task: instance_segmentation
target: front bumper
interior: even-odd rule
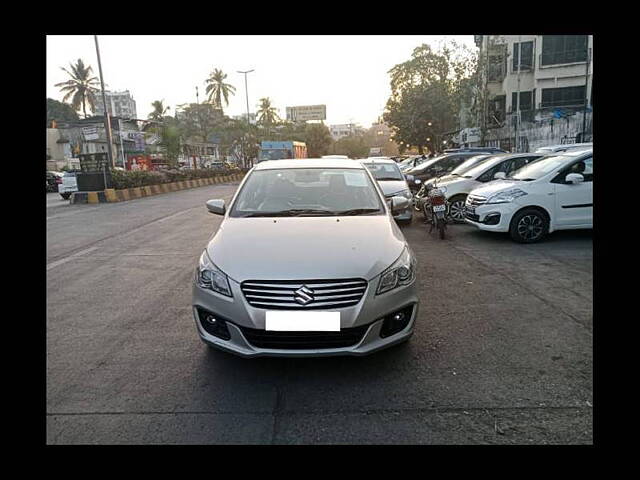
[[[470,224],[482,230],[500,232],[508,232],[512,216],[521,207],[512,202],[511,203],[495,204],[484,204],[477,207],[472,215],[465,210],[465,221]]]
[[[394,345],[408,339],[413,333],[414,323],[418,313],[418,299],[415,281],[410,285],[379,295],[375,295],[379,276],[368,283],[367,290],[358,305],[340,309],[331,309],[331,311],[339,311],[341,315],[341,329],[366,326],[365,332],[357,343],[348,347],[334,348],[286,349],[259,348],[249,342],[240,327],[264,330],[266,309],[252,307],[245,299],[238,283],[230,280],[233,298],[229,298],[201,288],[194,283],[193,290],[193,315],[199,336],[203,342],[220,349],[246,357],[262,357],[266,356],[285,357],[310,357],[347,355],[356,356],[366,355]],[[202,328],[197,310],[198,307],[227,319],[227,327],[231,337],[228,341],[212,335]],[[380,336],[384,316],[411,305],[413,306],[410,320],[404,329],[385,338]]]

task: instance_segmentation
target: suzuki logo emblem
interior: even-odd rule
[[[306,305],[314,300],[313,293],[315,293],[304,284],[302,287],[295,291],[294,299],[298,303],[302,305]]]

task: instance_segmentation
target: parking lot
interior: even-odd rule
[[[412,341],[367,357],[339,357],[319,359],[245,359],[209,349],[198,339],[190,306],[192,281],[197,259],[222,218],[207,213],[204,202],[213,197],[229,201],[238,185],[228,184],[193,189],[115,204],[71,205],[47,194],[47,442],[51,444],[100,443],[118,444],[219,443],[300,444],[330,443],[443,444],[592,444],[592,231],[562,231],[551,234],[545,242],[531,245],[514,244],[507,235],[482,232],[468,225],[452,225],[442,241],[417,219],[402,229],[418,259],[421,307]]]

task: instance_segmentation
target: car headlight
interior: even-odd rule
[[[200,258],[198,267],[196,271],[196,279],[198,286],[204,289],[209,289],[223,295],[231,297],[233,296],[231,291],[227,275],[218,268],[210,259],[205,249]]]
[[[379,283],[376,294],[384,293],[400,286],[411,284],[415,279],[416,261],[414,256],[410,249],[406,247],[398,259],[387,269],[381,274]]]
[[[528,194],[520,189],[516,188],[514,189],[507,190],[500,192],[496,193],[488,198],[486,204],[509,203],[517,198]]]

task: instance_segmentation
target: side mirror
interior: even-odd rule
[[[226,212],[225,200],[221,199],[212,199],[206,202],[206,206],[209,213],[220,215],[224,215]]]
[[[391,198],[391,210],[394,215],[403,211],[407,209],[409,205],[409,201],[405,197],[399,196],[395,196]]]
[[[494,176],[494,179],[502,179],[506,178],[506,176],[505,172],[496,172]]]
[[[567,183],[576,184],[584,182],[584,177],[582,174],[576,173],[570,173],[566,175],[565,180]]]

